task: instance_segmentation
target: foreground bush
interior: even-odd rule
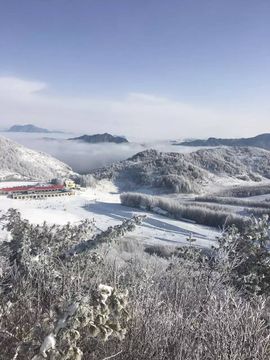
[[[269,278],[261,277],[260,294],[256,292],[257,284],[246,287],[243,279],[251,273],[260,274],[260,260],[264,263],[263,269],[267,272],[267,236],[270,229],[266,218],[248,228],[244,238],[233,228],[220,239],[219,247],[207,252],[192,246],[176,249],[175,256],[166,259],[144,253],[141,245],[135,242],[130,246],[131,237],[125,238],[120,226],[105,233],[108,241],[104,241],[105,235],[99,237],[103,239],[92,248],[88,246],[79,254],[62,258],[63,247],[58,247],[57,238],[66,244],[66,254],[70,246],[74,247],[75,237],[70,241],[76,228],[70,225],[62,227],[37,226],[29,224],[15,211],[11,211],[1,220],[10,233],[12,241],[1,246],[0,335],[1,359],[55,359],[68,360],[91,359],[96,360],[113,358],[121,360],[199,360],[248,360],[268,360],[270,355],[269,316],[268,292]],[[75,243],[84,242],[92,237],[97,241],[94,225],[83,224]],[[242,253],[240,244],[242,239],[250,244]],[[50,244],[45,247],[36,247],[37,243]],[[68,239],[66,243],[62,236],[62,232]],[[252,256],[248,259],[249,248]],[[54,242],[47,241],[53,238]]]
[[[253,219],[252,223],[241,234],[237,229],[233,227],[227,230],[222,237],[220,237],[218,241],[219,245],[218,251],[219,257],[226,253],[226,260],[229,264],[235,262],[235,259],[238,259],[233,268],[230,275],[230,280],[236,288],[247,294],[253,293],[259,295],[265,295],[270,296],[270,255],[269,251],[270,241],[269,235],[270,231],[268,216],[266,216],[261,219]]]
[[[124,338],[129,314],[126,308],[127,293],[110,286],[100,286],[103,282],[99,272],[103,267],[101,255],[92,250],[100,246],[105,245],[109,246],[116,238],[120,238],[127,232],[132,231],[142,218],[136,217],[125,221],[121,224],[108,229],[103,233],[96,233],[95,222],[86,220],[75,226],[69,224],[65,226],[34,225],[22,219],[18,211],[11,209],[8,213],[3,215],[0,220],[3,225],[3,229],[10,233],[11,241],[1,243],[1,256],[0,329],[1,359],[38,359],[48,357],[54,359],[79,359],[84,354],[87,358],[99,343],[113,336],[120,340]],[[92,345],[89,345],[89,337],[93,338]],[[73,252],[77,245],[80,252]],[[97,335],[101,340],[96,339]]]

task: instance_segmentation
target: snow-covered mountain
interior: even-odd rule
[[[162,188],[170,192],[198,192],[205,186],[219,182],[225,185],[229,182],[257,183],[264,180],[269,182],[270,176],[270,151],[258,148],[242,147],[223,147],[221,148],[202,149],[188,153],[169,153],[159,152],[155,150],[146,150],[126,160],[114,164],[101,169],[94,170],[92,173],[96,178],[101,179],[105,178],[117,181],[121,184],[128,184],[132,188],[139,186],[145,186]]]
[[[75,174],[69,166],[47,154],[31,150],[7,138],[0,136],[0,180],[20,179],[31,180],[48,180],[57,177],[67,177]]]

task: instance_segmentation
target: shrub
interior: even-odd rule
[[[184,220],[186,219],[197,222],[199,224],[216,227],[220,227],[229,226],[233,224],[242,230],[251,220],[247,217],[233,214],[227,211],[221,210],[214,210],[195,205],[185,204],[181,204],[179,201],[167,198],[136,193],[124,193],[120,195],[122,205],[140,208],[143,209],[160,213],[160,209],[167,215],[179,220]]]
[[[219,194],[214,194],[221,197],[249,197],[261,195],[270,194],[270,185],[256,185],[254,186],[241,186],[233,187],[226,189],[222,190]]]
[[[158,187],[161,187],[166,189],[167,191],[175,193],[189,193],[196,192],[197,190],[194,184],[190,184],[192,183],[187,179],[182,176],[181,176],[173,174],[169,175],[163,175],[156,179],[156,183],[154,184]]]
[[[81,175],[80,178],[80,185],[83,187],[95,187],[97,183],[97,181],[93,175],[89,174],[85,175]]]
[[[0,218],[3,228],[11,234],[11,241],[0,244],[1,256],[0,329],[0,337],[1,355],[3,359],[33,359],[40,359],[48,356],[55,359],[81,359],[75,356],[85,354],[86,358],[94,351],[98,343],[95,335],[100,335],[103,342],[113,335],[120,340],[124,338],[129,315],[126,308],[127,302],[127,293],[110,286],[100,286],[96,292],[97,284],[102,283],[99,273],[103,266],[103,255],[92,250],[104,246],[110,246],[113,241],[119,239],[127,232],[134,230],[136,224],[140,223],[141,217],[125,220],[124,223],[97,233],[93,221],[86,220],[77,225],[68,224],[64,226],[35,225],[23,220],[17,210],[11,209]],[[85,245],[79,247],[80,251],[76,256],[65,256],[74,253],[69,250],[81,243]],[[89,346],[89,336],[93,336],[93,341]]]
[[[219,204],[232,205],[240,206],[255,207],[270,209],[270,204],[264,201],[249,200],[230,197],[209,196],[199,196],[201,197],[196,197],[195,200],[197,202],[215,203]]]
[[[248,293],[255,293],[259,295],[265,294],[270,295],[270,273],[269,269],[270,257],[269,248],[270,242],[269,240],[270,228],[267,215],[260,219],[254,219],[248,227],[241,234],[233,227],[226,232],[220,237],[218,242],[219,246],[219,253],[226,253],[228,262],[233,261],[233,259],[238,258],[239,262],[234,268],[231,275],[232,282],[239,290],[243,290]]]
[[[174,252],[174,248],[171,248],[167,246],[161,245],[153,245],[149,246],[146,246],[144,250],[147,253],[151,255],[156,255],[163,258],[169,258],[173,256]]]
[[[269,228],[268,219],[256,220],[241,234],[234,228],[227,230],[220,239],[217,248],[206,251],[193,246],[190,238],[190,245],[175,250],[175,255],[167,259],[158,257],[156,251],[153,256],[143,252],[140,244],[131,252],[119,244],[123,235],[121,225],[104,232],[94,251],[88,247],[81,254],[60,259],[58,255],[64,251],[57,241],[65,242],[64,233],[69,239],[65,244],[67,253],[76,228],[69,224],[63,227],[50,227],[46,224],[38,226],[25,222],[17,211],[11,211],[1,221],[10,233],[12,242],[1,245],[1,256],[6,260],[0,262],[2,269],[0,288],[0,337],[1,359],[40,360],[45,358],[59,360],[103,359],[116,358],[120,360],[169,360],[173,359],[194,360],[227,360],[233,358],[239,360],[268,360],[270,355],[269,312]],[[85,225],[77,233],[78,243],[97,235],[94,228]],[[22,267],[16,259],[27,259]],[[36,244],[47,244],[45,248],[36,246]],[[108,235],[108,241],[103,240]]]

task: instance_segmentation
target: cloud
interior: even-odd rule
[[[54,96],[50,95],[50,86],[43,82],[26,80],[14,77],[0,77],[0,100],[1,116],[0,121],[1,127],[7,127],[16,123],[31,123],[52,129],[62,129],[78,133],[86,133],[107,132],[124,135],[130,138],[160,139],[171,138],[219,136],[247,136],[263,131],[267,128],[268,114],[251,109],[230,109],[226,107],[202,106],[194,103],[190,104],[176,100],[151,94],[139,93],[130,93],[119,99],[108,99],[89,97]]]
[[[117,161],[125,159],[145,149],[145,147],[139,144],[132,143],[114,144],[90,144],[74,141],[67,140],[65,134],[52,134],[53,138],[39,134],[28,134],[11,133],[3,135],[29,148],[47,153],[71,166],[74,171],[81,173],[88,173],[90,170],[105,166]]]
[[[45,83],[41,82],[33,81],[29,81],[21,79],[14,77],[0,77],[0,92],[1,96],[12,97],[22,96],[25,97],[30,96],[43,90],[47,87]]]
[[[81,173],[87,173],[94,169],[99,168],[130,157],[141,151],[152,148],[156,149],[160,151],[171,152],[175,151],[182,152],[188,152],[193,150],[189,147],[175,146],[166,141],[143,143],[129,143],[115,144],[111,143],[89,144],[81,142],[68,140],[66,139],[75,134],[55,134],[47,135],[36,133],[6,133],[3,135],[29,148],[47,153],[71,166],[74,171]]]

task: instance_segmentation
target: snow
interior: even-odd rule
[[[0,173],[0,180],[8,180],[8,178],[25,180],[26,179],[41,179],[39,180],[49,179],[57,177],[66,177],[74,174],[70,167],[49,155],[29,149],[12,141],[12,140],[0,136],[0,162],[1,166]]]
[[[219,232],[211,228],[182,221],[173,220],[161,215],[123,206],[120,203],[120,195],[117,187],[111,181],[103,180],[98,183],[97,187],[76,192],[76,195],[69,197],[50,198],[37,200],[18,200],[0,196],[0,210],[5,211],[10,208],[16,208],[21,212],[23,217],[34,223],[42,223],[45,221],[51,224],[64,224],[68,222],[75,223],[85,218],[94,218],[99,229],[104,230],[108,227],[118,224],[126,218],[129,218],[135,214],[146,214],[147,218],[142,225],[136,228],[129,238],[136,238],[140,239],[147,244],[163,244],[176,245],[182,243],[186,243],[186,239],[191,235],[197,240],[196,244],[199,246],[211,246]],[[0,187],[11,186],[10,182],[3,182]],[[13,182],[17,185],[28,184],[21,182]]]

